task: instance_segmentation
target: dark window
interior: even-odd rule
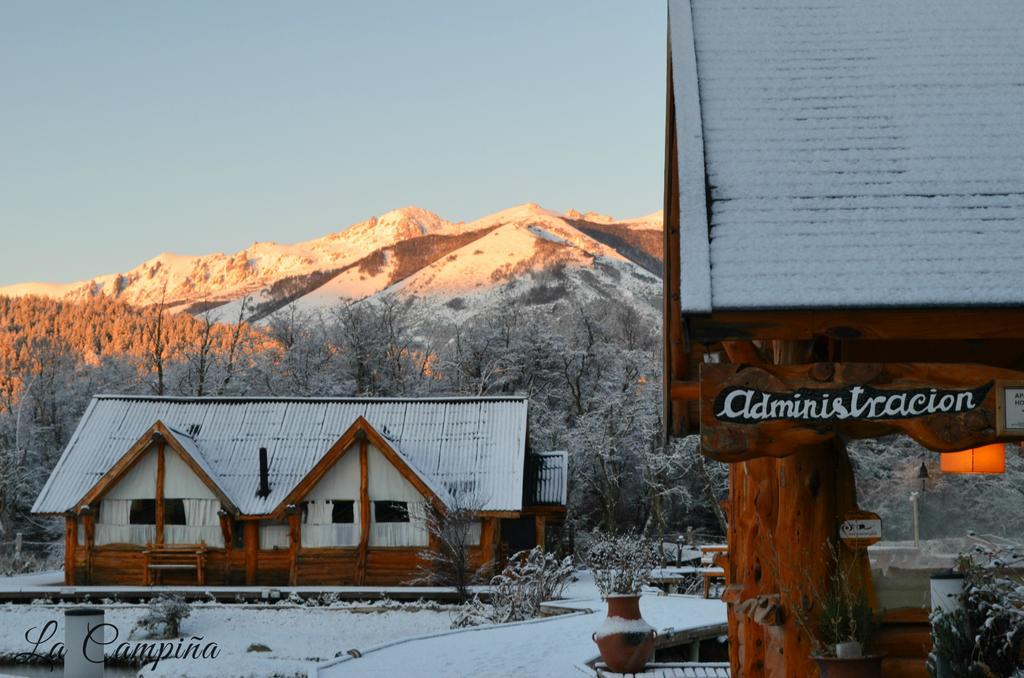
[[[349,524],[354,523],[354,501],[350,500],[334,500],[332,504],[332,523],[338,523]]]
[[[164,521],[165,525],[186,525],[186,520],[183,499],[164,499]]]
[[[408,508],[406,502],[402,501],[374,501],[375,522],[380,523],[402,523],[409,522]]]
[[[155,525],[156,521],[155,514],[155,500],[147,499],[135,499],[131,503],[129,520],[130,524],[143,525]]]
[[[240,549],[244,548],[244,523],[240,521],[234,521],[232,529],[234,542],[234,547]]]

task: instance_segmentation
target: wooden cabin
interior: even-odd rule
[[[885,623],[874,639],[886,676],[926,676],[925,657],[930,648],[927,579],[897,603],[886,600],[885,571],[874,566],[870,551],[838,534],[849,516],[864,515],[845,440],[904,434],[939,455],[1021,438],[1024,370],[1024,287],[1018,275],[1024,256],[1024,52],[1024,3],[907,1],[885,3],[844,0],[670,0],[665,191],[665,404],[672,435],[700,434],[704,454],[730,464],[727,576],[732,676],[818,676],[807,631],[798,624],[799,612],[815,614],[814,591],[827,587],[830,568],[824,545],[837,543],[844,566],[852,565]]]
[[[519,397],[426,399],[308,399],[176,398],[95,396],[33,507],[33,513],[66,518],[65,575],[66,584],[399,585],[414,579],[424,549],[437,548],[424,519],[456,508],[471,509],[478,517],[468,532],[473,563],[499,562],[511,552],[543,545],[564,518],[567,470],[565,453],[527,453],[527,400]]]

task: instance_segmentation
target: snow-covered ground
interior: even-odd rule
[[[413,675],[452,678],[550,678],[579,675],[575,667],[597,656],[597,649],[591,637],[606,615],[605,607],[588,575],[584,575],[565,592],[570,599],[556,603],[559,608],[579,611],[572,614],[517,624],[480,627],[396,643],[378,649],[362,648],[363,657],[343,660],[319,669],[320,678],[364,677]],[[650,624],[661,631],[671,628],[678,630],[726,623],[726,606],[721,601],[690,597],[649,594],[641,598],[641,612]]]
[[[450,631],[451,608],[432,604],[366,603],[340,603],[323,608],[281,602],[274,605],[195,603],[181,630],[184,638],[201,637],[199,644],[215,642],[220,650],[215,659],[164,660],[153,671],[148,667],[139,675],[207,677],[303,676],[355,648],[364,656],[337,662],[319,673],[323,676],[419,676],[501,678],[573,676],[576,666],[597,656],[591,636],[605,617],[605,608],[589,575],[584,573],[566,589],[565,598],[550,605],[570,613],[529,622]],[[15,655],[33,650],[33,641],[45,638],[35,652],[45,655],[54,644],[63,640],[63,615],[68,604],[0,604],[0,658],[0,673],[19,674],[19,667],[8,664]],[[642,597],[641,608],[645,618],[660,631],[672,628],[678,630],[725,623],[725,605],[717,600],[652,594]],[[99,601],[107,623],[117,626],[120,643],[144,612],[146,606]],[[59,571],[2,580],[7,588],[50,584]],[[270,649],[262,651],[249,650],[258,644]]]
[[[381,611],[354,611],[350,605],[314,608],[285,604],[269,606],[201,603],[193,605],[191,615],[183,622],[181,632],[184,637],[202,637],[201,645],[214,641],[220,650],[216,659],[186,659],[161,661],[153,671],[148,666],[141,676],[216,676],[221,677],[304,676],[317,663],[352,648],[367,647],[406,637],[447,630],[451,622],[450,612],[443,608],[419,609],[411,605],[375,605]],[[63,613],[67,606],[46,604],[22,605],[8,604],[0,606],[0,654],[9,659],[19,653],[32,651],[35,640],[45,637],[37,652],[45,655],[56,642],[63,641]],[[145,610],[143,605],[103,604],[105,622],[117,626],[121,642]],[[17,674],[17,666],[2,666],[0,670]],[[254,644],[270,648],[263,651],[248,650]],[[46,627],[52,620],[57,626]]]

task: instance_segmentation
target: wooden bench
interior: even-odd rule
[[[205,585],[205,572],[207,549],[205,544],[191,545],[183,545],[149,544],[144,552],[146,569],[146,585],[150,586],[160,583],[160,575],[165,571],[195,571],[197,585]]]
[[[724,560],[727,556],[728,546],[701,546],[701,562],[703,578],[703,598],[710,598],[711,584],[712,580],[718,578],[726,580],[726,573],[724,567]]]

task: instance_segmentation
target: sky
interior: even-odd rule
[[[66,282],[127,270],[163,251],[191,254],[238,251],[257,241],[293,242],[322,236],[395,208],[416,204],[451,220],[470,220],[527,201],[560,211],[572,208],[626,217],[649,213],[661,207],[664,127],[666,12],[664,0],[403,0],[300,2],[176,0],[169,2],[0,0],[0,285],[29,281]]]

